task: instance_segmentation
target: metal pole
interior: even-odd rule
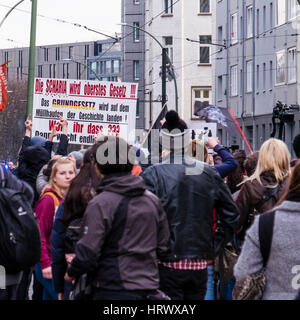
[[[36,35],[36,31],[37,9],[37,0],[31,0],[32,1],[31,20],[31,29],[30,38],[29,59],[28,77],[27,98],[28,99],[27,106],[27,117],[30,113],[32,116],[33,104],[33,92],[34,88],[35,66],[35,57]]]
[[[170,65],[170,68],[172,68],[173,78],[174,80],[175,92],[176,98],[175,96],[176,106],[176,112],[178,112],[178,96],[177,83],[175,77],[174,67],[169,56],[166,51],[165,56],[166,54],[166,62],[167,60]],[[152,34],[145,30],[139,27],[135,26],[125,23],[121,23],[121,25],[126,26],[140,30],[145,33],[149,35],[149,36],[155,40],[162,49],[163,51],[164,47],[162,45]],[[164,105],[163,103],[162,105]]]
[[[228,47],[226,53],[226,63],[227,61],[226,70],[226,107],[228,110],[229,106],[229,97],[230,93],[229,82],[230,66],[229,55],[229,45],[226,47]],[[226,31],[228,42],[230,38],[231,40],[230,33],[230,9],[229,0],[227,0],[227,5],[226,9],[227,13],[226,26]],[[226,130],[226,145],[229,146],[229,134]]]
[[[252,103],[252,112],[253,132],[253,146],[252,148],[254,152],[256,149],[257,136],[256,123],[255,106],[256,100],[255,89],[256,83],[255,79],[256,71],[256,57],[255,53],[256,49],[256,42],[255,44],[256,39],[255,35],[256,15],[256,4],[255,0],[253,0],[252,6],[253,8],[253,24],[252,28],[253,36],[253,49],[252,76]]]
[[[162,50],[162,106],[163,108],[167,100],[166,97],[166,60],[167,50],[168,49],[164,48]]]

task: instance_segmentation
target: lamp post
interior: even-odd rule
[[[163,46],[152,34],[145,30],[140,27],[132,25],[125,23],[121,23],[122,26],[127,26],[132,28],[137,29],[149,35],[160,46],[162,50],[162,107],[165,105],[166,101],[166,75],[167,63],[171,64],[170,65],[170,69],[173,80],[174,78],[175,92],[175,96],[176,110],[178,113],[178,94],[176,78],[173,65],[170,58],[167,53],[167,49],[163,47]]]
[[[30,39],[29,58],[28,77],[27,98],[28,96],[27,109],[27,117],[30,113],[32,116],[33,104],[33,92],[34,88],[35,66],[35,57],[36,35],[36,31],[37,9],[37,0],[31,0],[32,1],[31,18],[31,24]]]
[[[79,62],[73,59],[69,58],[64,58],[66,59],[62,59],[62,61],[69,61],[83,65],[90,71],[95,75],[96,79],[98,79],[100,82],[101,80],[93,69],[88,66],[90,65],[80,62]]]

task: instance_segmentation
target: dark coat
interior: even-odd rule
[[[67,263],[65,259],[65,253],[64,238],[66,230],[66,227],[63,221],[64,209],[64,203],[62,202],[58,208],[56,213],[51,236],[51,263],[54,286],[57,293],[64,293],[64,276],[67,270]]]
[[[106,175],[99,185],[99,194],[90,201],[84,215],[82,225],[83,236],[76,245],[75,256],[68,271],[69,276],[77,277],[86,272],[93,273],[93,284],[98,288],[109,290],[154,290],[159,287],[158,258],[162,258],[168,250],[169,234],[167,218],[158,198],[146,189],[145,183],[141,177],[128,174]]]
[[[262,213],[271,210],[284,194],[287,190],[288,186],[288,179],[284,180],[279,187],[277,193],[267,201],[262,204],[260,208],[257,207],[267,190],[267,186],[274,186],[277,184],[273,171],[262,173],[261,178],[262,185],[256,180],[252,181],[248,181],[243,184],[241,189],[237,197],[236,202],[238,208],[240,213],[240,219],[238,227],[239,238],[243,239],[246,231],[249,226],[247,224],[248,218],[251,213],[252,215],[255,209],[256,209],[258,213]]]
[[[214,260],[224,245],[232,239],[239,219],[238,211],[232,198],[230,191],[216,170],[207,164],[188,157],[183,158],[180,154],[171,153],[169,158],[161,164],[154,165],[141,174],[144,179],[147,187],[152,192],[160,199],[167,214],[171,237],[171,254],[167,257],[166,261],[176,261],[184,259],[199,259]],[[216,208],[218,224],[214,236],[212,234],[214,221],[213,216],[213,209]],[[191,166],[187,164],[197,164],[198,170],[189,174],[185,171]]]

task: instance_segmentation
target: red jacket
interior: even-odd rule
[[[58,206],[55,206],[53,197],[49,195],[45,195],[45,193],[50,193],[57,198],[59,205],[63,199],[58,196],[53,189],[46,189],[43,194],[38,201],[35,207],[35,213],[38,221],[41,237],[41,257],[40,261],[42,270],[51,266],[51,250],[50,246],[51,234],[56,210]]]

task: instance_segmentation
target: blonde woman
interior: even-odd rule
[[[37,278],[40,281],[44,288],[43,300],[57,300],[57,295],[55,291],[52,278],[50,241],[51,237],[52,228],[56,210],[63,199],[64,199],[72,180],[75,176],[76,172],[76,167],[73,159],[69,157],[62,157],[57,160],[53,166],[48,185],[45,187],[41,196],[35,207],[35,211],[39,226],[41,235],[41,256],[40,263],[36,265],[35,270]]]
[[[252,223],[255,215],[265,212],[273,208],[274,206],[286,191],[288,184],[288,179],[290,175],[290,154],[285,143],[280,140],[274,139],[269,139],[260,147],[258,162],[256,169],[253,175],[246,179],[236,200],[237,206],[240,212],[240,219],[238,229],[238,239],[243,241],[246,231]]]

